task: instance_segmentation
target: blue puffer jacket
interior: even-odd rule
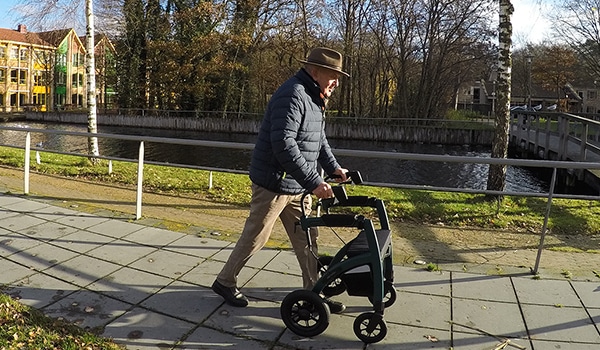
[[[320,92],[319,86],[305,70],[301,69],[292,77],[282,84],[269,101],[259,132],[258,137],[252,156],[250,167],[250,178],[252,182],[273,192],[285,194],[297,194],[307,191],[312,192],[323,180],[319,174],[317,168],[318,163],[327,174],[331,174],[340,167],[331,151],[324,132],[324,114],[325,104]]]

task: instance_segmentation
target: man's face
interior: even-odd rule
[[[329,98],[334,90],[339,84],[339,76],[340,74],[332,70],[326,69],[318,69],[316,73],[316,77],[313,77],[320,87],[321,91],[326,98]]]

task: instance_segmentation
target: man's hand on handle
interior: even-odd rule
[[[324,181],[316,188],[312,192],[315,196],[321,199],[334,197],[334,194],[330,184]],[[343,182],[347,180],[346,174],[348,170],[343,168],[339,168],[334,171],[333,175],[337,175],[335,179],[338,182]]]

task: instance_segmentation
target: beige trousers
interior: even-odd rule
[[[250,207],[250,212],[241,235],[225,265],[217,277],[217,281],[227,287],[237,286],[237,279],[241,270],[252,256],[265,246],[271,234],[276,218],[280,218],[288,235],[302,272],[303,284],[304,289],[311,289],[318,279],[317,262],[315,258],[308,248],[306,235],[299,224],[299,219],[302,213],[301,206],[305,205],[306,214],[310,213],[313,198],[306,196],[305,203],[301,203],[301,195],[293,195],[277,194],[252,183],[252,197]],[[317,240],[318,232],[317,228],[311,228],[312,251],[317,255]]]

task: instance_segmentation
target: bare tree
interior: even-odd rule
[[[512,63],[511,44],[512,28],[511,17],[514,11],[514,8],[510,0],[499,0],[499,54],[498,69],[497,110],[495,124],[495,130],[491,154],[491,158],[507,158],[510,117],[510,100]],[[492,164],[489,169],[487,185],[487,190],[504,191],[506,184],[506,165],[500,165]],[[500,201],[503,196],[496,196]]]
[[[553,12],[552,21],[555,23],[554,30],[560,40],[568,44],[578,55],[579,63],[585,67],[591,78],[600,81],[600,0],[562,0],[558,4]]]

